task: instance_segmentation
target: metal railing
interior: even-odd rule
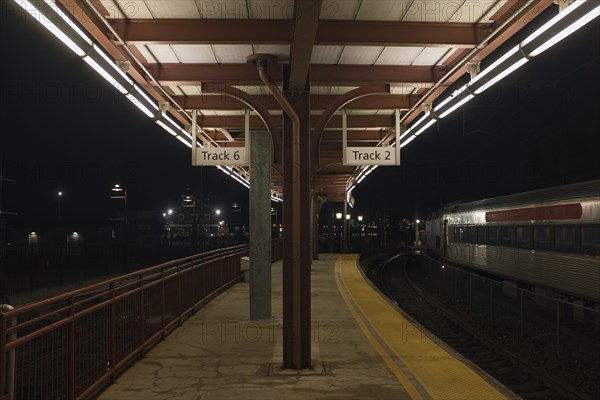
[[[140,357],[175,327],[218,294],[241,280],[240,258],[249,254],[248,244],[208,252],[155,266],[111,279],[15,309],[4,308],[0,313],[0,400],[84,399],[91,397],[126,367]],[[281,242],[276,240],[272,247],[273,260],[281,258]]]
[[[588,365],[590,369],[598,368],[600,355],[600,306],[592,303],[587,304],[580,300],[566,301],[558,297],[553,297],[547,292],[540,293],[524,289],[508,282],[502,282],[456,268],[427,256],[420,265],[421,270],[417,276],[420,285],[440,298],[446,298],[455,312],[477,322],[477,329],[490,337],[503,338],[503,343],[516,348],[527,346],[537,349],[546,356],[552,356],[566,367],[572,360],[575,364]]]

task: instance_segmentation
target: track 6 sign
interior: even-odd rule
[[[248,165],[246,148],[231,148],[216,147],[212,148],[207,148],[197,149],[196,156],[195,165],[199,166],[224,165]]]

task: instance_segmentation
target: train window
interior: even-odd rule
[[[555,228],[555,249],[559,252],[572,253],[576,252],[575,230],[575,226],[561,226]]]
[[[531,248],[530,243],[530,232],[531,228],[529,227],[520,226],[516,228],[516,246],[520,248],[527,248],[525,249]]]
[[[477,243],[480,244],[486,244],[486,227],[480,226],[482,227],[477,227]]]
[[[458,229],[458,242],[462,243],[466,243],[467,241],[466,227],[461,227],[459,228]]]
[[[533,248],[537,250],[550,250],[552,246],[551,247],[551,242],[550,227],[534,227],[533,230],[534,239],[533,240]]]
[[[581,250],[584,255],[596,256],[600,255],[600,226],[585,226],[581,228]]]
[[[477,243],[477,231],[476,227],[468,227],[467,230],[467,239],[468,243],[474,244]]]
[[[500,228],[498,227],[489,227],[488,230],[488,244],[493,245],[498,245],[500,242],[499,238]]]
[[[501,245],[504,246],[509,247],[513,247],[514,243],[514,231],[513,227],[502,227],[501,230]]]

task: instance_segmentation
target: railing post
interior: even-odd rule
[[[110,328],[110,368],[112,372],[110,376],[110,382],[114,384],[115,378],[114,374],[115,370],[116,358],[116,309],[115,294],[114,285],[112,282],[109,287],[110,287],[111,297],[111,305]]]
[[[71,400],[75,399],[75,331],[74,306],[74,298],[71,296],[68,301],[69,306],[70,320],[68,326],[68,380],[67,378],[68,385],[67,389],[68,393],[67,399]]]
[[[9,400],[14,400],[15,367],[15,349],[10,350],[7,354],[6,346],[7,344],[7,328],[16,325],[16,317],[11,318],[8,324],[4,315],[1,315],[0,324],[0,397],[8,392]],[[11,305],[3,304],[0,307],[0,312],[6,312],[14,309]],[[16,339],[16,332],[14,332],[9,335],[8,340],[11,341]]]
[[[161,329],[164,329],[165,325],[165,303],[166,301],[165,296],[166,298],[165,289],[165,280],[164,267],[161,271],[160,277],[161,283]],[[162,336],[164,339],[164,332]]]
[[[140,274],[138,278],[140,290],[140,346],[144,347],[145,341],[145,312],[144,308],[145,304],[144,293],[143,276]],[[144,352],[142,348],[141,355],[143,358]]]
[[[559,337],[560,339],[560,301],[556,301],[556,356],[560,358],[559,346],[560,342]]]

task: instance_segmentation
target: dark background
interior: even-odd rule
[[[44,28],[27,15],[14,15],[3,0],[0,21],[2,53],[0,154],[4,176],[18,182],[4,184],[2,209],[20,214],[9,219],[9,226],[56,223],[58,207],[57,191],[66,193],[61,201],[62,219],[101,225],[110,218],[110,188],[116,183],[127,186],[130,210],[150,210],[158,215],[179,203],[179,196],[188,188],[216,208],[228,209],[235,201],[247,210],[248,190],[214,168],[191,167],[189,150],[141,113]],[[355,189],[356,207],[354,213],[424,219],[429,212],[451,201],[484,198],[600,177],[598,128],[600,107],[599,87],[600,23],[596,21],[529,62],[500,83],[427,131],[402,151],[402,167],[380,167]],[[554,5],[541,16],[546,20],[558,10]],[[504,48],[515,45],[516,40],[511,40]]]

